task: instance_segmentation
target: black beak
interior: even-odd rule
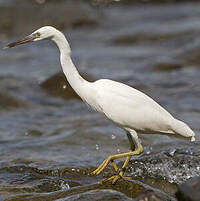
[[[37,36],[33,34],[32,34],[28,36],[23,39],[9,44],[4,47],[3,49],[11,48],[16,46],[19,45],[24,44],[30,42],[32,42],[35,38],[36,40]]]

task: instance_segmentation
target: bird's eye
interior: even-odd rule
[[[34,35],[36,35],[36,37],[40,37],[41,34],[38,32]]]

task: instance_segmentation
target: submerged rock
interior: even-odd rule
[[[170,71],[177,70],[182,68],[182,65],[179,63],[165,62],[162,62],[158,63],[152,67],[152,70],[157,72],[166,71]]]
[[[17,108],[26,107],[27,105],[24,101],[10,95],[6,94],[6,92],[4,93],[0,93],[0,110],[5,110],[13,108]]]
[[[40,85],[43,88],[50,94],[54,96],[58,96],[67,99],[72,99],[70,98],[80,99],[80,98],[72,88],[68,82],[65,76],[61,71],[60,73],[58,73],[49,78]],[[93,81],[94,79],[89,76],[85,74],[82,74],[82,77],[87,80],[89,81]]]
[[[145,200],[150,201],[163,201],[163,200],[160,196],[159,198],[157,194],[156,196],[156,193],[152,191],[148,191],[135,199],[137,200],[135,201],[147,201]]]
[[[161,34],[155,33],[141,34],[141,33],[139,34],[126,35],[120,36],[112,40],[111,44],[116,45],[124,46],[127,45],[134,45],[140,43],[148,42],[161,41],[166,41],[174,38],[178,36],[174,34],[165,34],[159,33]]]
[[[179,201],[199,201],[200,199],[200,177],[196,177],[192,178],[183,183],[178,186],[178,192],[177,190],[176,196],[178,200]]]
[[[77,195],[70,196],[67,198],[56,200],[59,201],[98,201],[102,200],[109,201],[129,201],[134,200],[121,193],[113,190],[92,190],[87,192],[81,193]]]
[[[200,65],[200,47],[198,46],[196,47],[191,47],[187,49],[189,50],[186,50],[178,56],[178,59],[184,61],[184,64],[187,65],[199,67]]]

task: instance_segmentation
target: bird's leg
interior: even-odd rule
[[[126,168],[128,165],[130,161],[131,157],[132,156],[128,156],[124,163],[120,172],[119,173],[120,178],[121,177],[125,177],[123,176],[126,170]],[[130,147],[130,152],[134,152],[132,151],[135,150],[135,144],[131,135],[128,131],[127,134],[126,132],[129,141]],[[117,179],[115,182],[113,181],[115,183],[116,183]]]
[[[129,163],[132,156],[134,155],[138,155],[143,152],[143,148],[139,141],[138,137],[136,132],[130,132],[132,133],[127,132],[127,136],[130,144],[130,148],[131,148],[130,152],[110,156],[105,160],[104,161],[94,172],[93,170],[93,174],[97,174],[96,175],[100,174],[109,163],[112,162],[112,164],[114,164],[114,166],[113,166],[115,170],[118,170],[116,164],[112,161],[119,158],[127,157],[122,167],[122,169],[119,173],[118,175],[115,175],[107,179],[101,181],[100,183],[104,183],[112,180],[112,184],[115,184],[119,178],[123,178],[126,179],[129,177],[124,177],[124,173],[128,164]],[[135,142],[134,142],[132,137],[134,137]],[[135,151],[133,151],[134,149],[136,150]],[[135,149],[135,145],[136,147],[136,149]],[[116,168],[114,167],[115,166],[116,166]]]
[[[92,174],[96,174],[96,175],[100,174],[97,172],[103,167],[104,167],[103,169],[108,165],[105,166],[105,167],[104,166],[107,161],[107,159],[103,161],[99,167],[92,172]],[[113,162],[115,161],[111,159],[110,162],[111,162],[113,167],[116,173],[118,170],[118,168],[115,162]],[[109,158],[109,157],[108,156],[108,158]]]
[[[141,153],[140,150],[134,150],[136,151],[124,153],[120,154],[112,155],[107,158],[94,172],[93,170],[93,174],[97,174],[96,175],[100,174],[111,161],[117,159],[130,156],[131,157],[133,155],[137,155]]]
[[[130,152],[134,152],[132,151],[135,150],[135,145],[132,137],[130,133],[128,132],[127,131],[127,135],[130,145]],[[125,170],[131,158],[131,156],[128,156],[122,167],[122,170],[121,173],[122,171],[125,172]]]
[[[125,161],[122,167],[120,173],[119,171],[119,175],[115,176],[115,178],[113,178],[113,182],[111,183],[115,184],[120,177],[124,178],[125,179],[132,179],[129,177],[124,177],[124,174],[126,170],[126,166],[127,168],[129,161],[130,163],[131,156],[128,156]],[[135,150],[135,145],[132,137],[130,133],[128,132],[127,131],[127,135],[130,145],[130,152],[134,152],[132,151]]]
[[[115,184],[119,178],[127,179],[131,179],[131,177],[125,177],[124,174],[129,163],[131,158],[131,156],[128,156],[122,167],[120,173],[119,171],[119,175],[117,175],[113,176],[112,180],[112,184]],[[144,151],[144,148],[141,146],[139,149],[139,154],[138,155]],[[129,151],[132,152],[132,150]]]
[[[127,157],[121,169],[121,170],[118,175],[114,175],[111,177],[107,179],[103,179],[100,183],[102,184],[104,183],[112,180],[112,184],[115,184],[119,178],[128,179],[132,179],[129,177],[125,177],[123,176],[125,171],[126,171],[126,168],[131,158],[131,156],[127,156]],[[130,150],[131,153],[133,150]]]
[[[130,133],[128,132],[127,131],[127,136],[129,140],[131,149],[130,151],[133,151],[135,148],[134,142],[132,138]],[[98,175],[99,174],[98,172],[103,166],[104,168],[102,169],[106,168],[104,166],[107,160],[108,159],[104,160],[98,168],[91,173],[94,174]],[[118,168],[115,162],[113,161],[115,160],[111,160],[112,165],[116,173],[118,170]],[[128,156],[123,166],[126,164],[127,164],[126,167],[128,164],[130,160],[131,156]],[[122,168],[123,170],[123,167]]]
[[[116,173],[118,170],[118,168],[115,162],[113,161],[111,161],[113,167]]]
[[[119,173],[118,175],[115,175],[107,179],[103,180],[100,182],[101,184],[106,182],[108,181],[112,181],[112,184],[115,184],[119,178],[130,179],[129,177],[125,177],[123,176],[127,166],[129,162],[131,157],[134,155],[138,155],[143,152],[143,148],[142,146],[140,147],[134,151],[126,152],[128,153],[119,154],[111,156],[108,157],[105,161],[103,165],[100,168],[96,168],[99,170],[95,173],[96,175],[100,174],[109,163],[112,160],[121,158],[126,157],[127,157],[127,158],[123,165],[122,169]]]

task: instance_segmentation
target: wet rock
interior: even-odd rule
[[[172,201],[173,199],[172,197],[168,195],[164,192],[160,190],[153,188],[149,185],[143,183],[139,181],[134,179],[132,180],[120,180],[114,185],[108,182],[103,185],[102,188],[107,188],[115,190],[123,193],[129,197],[139,200],[144,197],[148,195],[150,199],[152,196],[150,195],[154,195],[153,198],[155,197],[161,199],[159,200],[168,201]],[[151,191],[151,194],[150,193]]]
[[[69,179],[60,178],[55,176],[50,176],[47,171],[31,167],[31,161],[25,161],[25,162],[30,164],[25,165],[21,165],[24,161],[20,160],[16,161],[12,161],[17,164],[9,167],[0,168],[0,194],[5,191],[9,192],[24,193],[41,193],[52,192],[60,190],[68,190],[73,187],[79,186],[81,185],[77,182],[73,181]],[[6,176],[7,180],[1,178]]]
[[[118,2],[116,3],[126,4],[143,3],[162,3],[183,2],[190,1],[188,0],[87,0],[87,2],[92,3],[95,5],[103,5],[114,2],[114,3]],[[40,4],[45,4],[51,2],[55,2],[55,0],[27,0],[28,2]],[[60,2],[65,2],[65,0],[60,0]],[[24,2],[24,1],[25,0],[21,1]],[[194,0],[192,0],[194,1],[196,1]],[[197,1],[199,0],[196,0]]]
[[[71,87],[67,80],[65,76],[62,72],[60,72],[53,76],[48,79],[41,84],[40,86],[45,89],[48,93],[54,96],[58,96],[67,99],[72,99],[70,98],[80,99],[80,98]],[[93,79],[89,76],[85,74],[82,74],[82,77],[87,80],[89,81],[93,81],[95,79]]]
[[[180,2],[189,1],[187,0],[93,0],[94,4],[97,5],[103,5],[111,3],[117,3],[115,2],[122,4],[131,4],[142,3],[146,4],[149,3],[174,3],[178,2],[176,3]],[[197,1],[199,0],[195,0]]]
[[[73,187],[67,190],[52,192],[50,194],[44,193],[36,194],[34,193],[26,194],[26,197],[25,197],[21,195],[17,195],[7,199],[7,200],[12,201],[17,201],[22,199],[31,201],[40,200],[86,200],[84,199],[91,200],[124,200],[135,200],[136,197],[142,193],[148,192],[150,191],[148,186],[147,185],[143,186],[142,184],[138,184],[133,182],[122,181],[116,186],[117,185],[107,184],[103,185],[97,184],[93,184],[81,186]],[[155,192],[151,190],[153,196],[153,198],[160,198],[161,196],[161,200],[165,201],[170,201],[175,200],[163,193],[159,192],[155,190]]]
[[[148,191],[146,192],[140,196],[136,198],[136,201],[165,201],[157,195],[156,196],[155,192],[151,191]]]
[[[177,190],[176,196],[178,200],[179,201],[199,201],[200,199],[200,177],[196,177],[192,178],[183,183],[178,186],[178,192]]]
[[[13,200],[17,201],[22,199],[32,201],[37,200],[57,200],[61,199],[66,200],[86,200],[84,199],[93,200],[130,200],[138,198],[137,200],[146,196],[156,198],[160,198],[165,201],[170,201],[174,199],[169,196],[160,190],[154,189],[150,186],[138,181],[134,180],[126,180],[120,179],[114,186],[109,182],[102,184],[98,184],[97,181],[103,178],[94,176],[88,175],[85,168],[67,168],[67,167],[59,169],[39,169],[31,166],[31,163],[25,166],[19,164],[4,168],[0,168],[0,177],[5,174],[8,175],[9,179],[6,183],[4,179],[3,182],[4,186],[0,186],[0,193],[4,190],[9,187],[9,191],[15,190],[17,194],[7,198],[7,200]],[[26,193],[26,197],[20,193]],[[91,172],[91,169],[87,169],[88,172]],[[11,184],[18,184],[17,187]],[[52,192],[48,193],[45,192]]]
[[[134,200],[121,193],[113,190],[91,190],[93,191],[84,192],[86,193],[81,193],[77,195],[69,196],[68,198],[56,200],[59,201],[78,201],[100,201],[104,200],[109,201],[129,201]]]

